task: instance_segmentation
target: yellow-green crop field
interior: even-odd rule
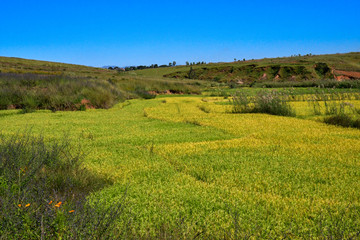
[[[221,239],[231,238],[323,238],[331,236],[335,238],[357,238],[360,232],[360,130],[327,125],[310,116],[310,110],[306,102],[295,102],[291,103],[301,118],[275,116],[263,114],[230,114],[231,106],[217,103],[227,101],[222,98],[198,96],[194,97],[162,97],[150,100],[131,100],[107,110],[93,110],[70,112],[37,111],[29,114],[19,114],[14,110],[0,111],[0,132],[5,135],[11,135],[31,129],[31,134],[42,135],[47,139],[60,139],[67,134],[74,143],[79,143],[86,154],[85,167],[114,181],[112,185],[95,193],[90,197],[103,199],[105,204],[111,204],[115,200],[123,197],[126,191],[126,213],[132,219],[129,224],[132,231],[145,237],[155,236],[160,228],[171,229],[180,228],[185,239],[192,237]],[[360,101],[352,100],[354,106],[360,106]]]

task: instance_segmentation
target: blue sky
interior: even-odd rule
[[[331,0],[275,1],[254,0],[250,1],[154,1],[91,1],[69,0],[58,1],[2,0],[0,10],[0,56],[6,56],[71,63],[93,66],[115,65],[120,66],[135,65],[166,64],[173,61],[183,65],[187,61],[204,61],[208,62],[231,61],[235,58],[244,59],[284,56],[309,53],[318,54],[360,51],[360,20],[358,16],[360,7],[360,0],[349,0],[335,1]]]

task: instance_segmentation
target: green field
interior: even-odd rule
[[[358,236],[360,223],[360,167],[360,130],[326,125],[317,121],[260,114],[228,114],[229,105],[214,104],[224,98],[176,97],[163,97],[155,100],[131,100],[107,110],[91,110],[84,112],[61,112],[39,111],[24,115],[12,110],[0,111],[1,134],[8,135],[31,128],[32,134],[40,134],[49,139],[61,139],[66,132],[75,143],[80,141],[83,151],[87,154],[85,162],[86,168],[113,180],[114,184],[93,194],[91,198],[101,198],[109,204],[114,200],[122,197],[126,189],[127,214],[133,219],[130,227],[132,231],[142,237],[158,237],[160,229],[181,229],[182,236],[188,238],[201,234],[202,238],[245,237],[277,238],[283,236],[294,238],[327,237],[344,238]],[[208,108],[207,113],[200,109],[201,104]]]
[[[238,77],[243,77],[249,62],[222,63],[193,66],[194,69],[210,68],[208,77],[193,80],[186,77],[190,66],[182,66],[124,72],[90,67],[12,58],[0,58],[0,108],[0,123],[0,220],[13,219],[2,206],[5,192],[17,194],[22,176],[27,174],[25,165],[13,172],[20,180],[10,183],[6,178],[5,155],[12,151],[6,149],[3,139],[29,134],[36,137],[42,136],[49,145],[62,141],[66,135],[72,146],[79,146],[84,158],[81,163],[89,177],[101,182],[96,186],[86,180],[91,185],[84,187],[88,203],[101,212],[115,204],[124,203],[124,211],[115,216],[110,215],[115,221],[113,228],[121,232],[117,237],[132,239],[278,239],[357,239],[360,235],[360,95],[358,80],[350,79],[346,81],[322,80],[316,84],[330,84],[331,88],[296,87],[283,89],[276,84],[268,88],[247,87],[228,84]],[[42,223],[29,221],[32,212],[38,212],[42,203],[54,215],[53,230],[57,239],[71,239],[67,233],[72,228],[64,223],[82,210],[76,208],[72,209],[75,197],[70,198],[55,191],[52,195],[33,203],[19,198],[10,201],[19,222],[0,222],[10,228],[0,232],[6,238],[13,229],[24,229],[25,238],[39,238],[38,233],[43,234]],[[255,60],[257,66],[246,75],[250,83],[277,64],[282,65],[280,71],[291,79],[270,80],[285,85],[287,81],[308,84],[304,77],[319,77],[313,65],[324,61],[334,70],[359,72],[359,53]],[[266,114],[260,111],[235,111],[234,100],[242,94],[249,100],[267,96],[271,99],[280,93],[279,101],[292,109],[293,114],[289,117]],[[81,109],[80,102],[86,98],[93,107]],[[227,70],[246,66],[237,74],[227,75]],[[285,71],[300,71],[298,77],[293,79]],[[218,72],[227,69],[220,79],[214,79]],[[26,229],[36,225],[42,230]],[[342,125],[351,124],[352,128],[330,125]],[[250,107],[256,106],[256,101],[248,103]],[[326,124],[326,118],[336,117]],[[68,178],[62,180],[67,187]],[[144,100],[148,93],[151,99]],[[42,94],[51,90],[51,94]]]

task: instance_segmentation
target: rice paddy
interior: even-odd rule
[[[0,111],[0,132],[7,136],[30,128],[33,135],[42,135],[49,141],[62,138],[66,133],[74,143],[78,143],[86,154],[85,165],[87,169],[114,181],[112,185],[92,194],[91,199],[101,199],[105,205],[123,197],[126,191],[126,214],[130,219],[129,230],[144,238],[155,238],[162,231],[169,232],[178,231],[183,238],[274,238],[286,237],[291,238],[357,238],[360,232],[360,137],[360,130],[327,125],[320,121],[320,117],[313,114],[307,102],[290,102],[298,117],[283,117],[264,114],[230,114],[232,105],[226,104],[230,100],[219,97],[195,96],[161,97],[149,100],[132,100],[117,104],[113,108],[71,112],[53,112],[42,110],[27,114],[17,114],[16,110]],[[354,106],[360,106],[360,100],[350,100]]]

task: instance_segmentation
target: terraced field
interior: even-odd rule
[[[131,232],[143,238],[155,238],[164,232],[185,238],[243,238],[247,237],[262,238],[318,238],[327,237],[342,238],[359,237],[360,229],[360,146],[360,130],[332,126],[316,121],[316,117],[310,115],[307,105],[301,102],[292,104],[303,119],[262,114],[230,114],[231,106],[219,103],[229,101],[219,97],[196,96],[192,97],[174,97],[160,96],[151,100],[129,100],[107,110],[92,110],[72,112],[52,112],[43,110],[27,114],[18,114],[16,109],[0,111],[0,132],[6,136],[30,128],[32,134],[45,136],[49,140],[62,138],[66,133],[74,143],[80,143],[86,155],[85,167],[114,181],[113,185],[91,195],[93,199],[101,198],[107,205],[126,195],[126,210],[123,214],[129,219],[128,226]],[[353,100],[353,105],[360,106],[359,101]]]

